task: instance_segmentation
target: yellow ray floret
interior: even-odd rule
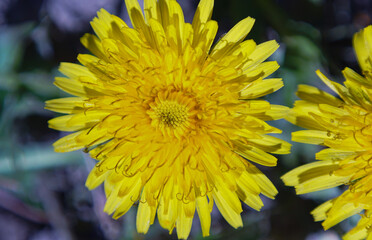
[[[85,34],[80,41],[92,54],[79,54],[78,59],[81,64],[61,63],[60,70],[66,77],[57,77],[54,85],[75,96],[66,98],[47,101],[46,108],[66,115],[50,120],[49,126],[54,129],[73,132],[54,143],[55,151],[62,152],[84,149],[98,162],[89,175],[85,185],[91,190],[104,183],[107,200],[104,211],[116,218],[124,215],[138,200],[137,231],[145,234],[157,215],[160,225],[171,232],[176,228],[179,239],[186,239],[189,235],[195,211],[199,215],[203,236],[209,236],[212,209],[215,202],[223,217],[235,228],[242,226],[241,201],[259,211],[263,205],[259,194],[274,198],[277,193],[276,188],[252,163],[275,167],[277,158],[270,154],[287,154],[290,150],[290,143],[266,134],[282,132],[264,121],[281,119],[289,112],[288,108],[255,99],[278,90],[283,86],[282,79],[265,79],[280,67],[275,61],[264,62],[279,46],[274,40],[258,45],[252,40],[244,40],[254,24],[254,18],[243,19],[212,47],[218,28],[217,22],[211,20],[213,0],[201,0],[195,14],[192,24],[184,22],[182,10],[175,0],[145,0],[143,12],[137,0],[125,0],[133,28],[129,27],[125,22],[101,9],[91,23],[95,35]]]
[[[297,194],[302,194],[334,187],[341,185],[348,185],[347,190],[338,197],[328,201],[312,211],[315,221],[323,221],[323,229],[328,229],[352,215],[361,214],[362,216],[357,226],[342,237],[346,240],[372,239],[371,225],[372,193],[372,81],[372,67],[372,25],[355,34],[353,41],[354,47],[363,73],[363,77],[347,67],[343,72],[345,79],[344,85],[331,81],[319,71],[316,72],[321,79],[337,96],[332,95],[314,87],[303,85],[299,86],[297,94],[302,100],[297,101],[287,118],[292,123],[308,129],[299,131],[292,134],[292,140],[300,142],[321,145],[329,147],[320,151],[315,155],[318,161],[301,166],[285,174],[282,178],[286,185],[295,187]]]

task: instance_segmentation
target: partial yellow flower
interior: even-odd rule
[[[46,103],[46,108],[67,115],[50,120],[50,127],[58,130],[75,132],[57,141],[54,145],[56,152],[63,152],[84,149],[98,162],[89,175],[86,185],[90,190],[104,183],[107,200],[104,211],[118,218],[127,212],[135,202],[139,201],[137,216],[137,231],[145,234],[153,222],[156,212],[161,226],[171,232],[176,227],[179,238],[185,239],[189,235],[195,210],[199,215],[203,235],[208,237],[211,223],[210,213],[214,202],[225,219],[235,228],[242,226],[241,211],[241,200],[254,209],[259,210],[263,205],[259,194],[272,198],[277,194],[276,188],[251,162],[267,166],[276,166],[277,159],[269,153],[282,154],[289,153],[290,145],[284,141],[265,134],[282,132],[264,121],[282,118],[289,110],[285,107],[271,104],[267,101],[255,99],[276,91],[283,86],[282,79],[264,79],[279,68],[276,61],[263,62],[279,47],[275,40],[258,45],[252,40],[243,41],[253,26],[254,20],[248,17],[237,24],[212,47],[217,31],[217,22],[210,20],[214,2],[210,0],[201,0],[192,23],[185,23],[182,10],[175,0],[144,0],[144,16],[137,0],[126,0],[126,5],[134,28],[129,28],[125,22],[103,10],[98,12],[98,17],[93,19],[92,26],[97,36],[86,34],[80,41],[95,55],[81,54],[77,57],[81,64],[62,63],[59,70],[67,77],[56,77],[55,85],[76,97],[51,100]]]
[[[339,98],[313,87],[305,85],[300,85],[297,94],[302,100],[296,101],[292,112],[288,120],[297,125],[309,129],[292,133],[292,140],[298,142],[321,145],[327,147],[316,154],[317,161],[299,167],[285,174],[282,178],[286,185],[295,186],[297,194],[302,194],[330,188],[346,184],[347,189],[338,197],[324,203],[311,212],[316,221],[323,221],[323,229],[328,229],[352,215],[361,214],[362,217],[357,226],[342,238],[346,240],[372,239],[371,227],[372,219],[372,105],[372,26],[370,26],[354,35],[353,43],[364,77],[347,68],[342,72],[345,78],[344,86],[330,80],[319,71],[316,72],[321,79]]]

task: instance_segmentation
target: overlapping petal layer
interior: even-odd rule
[[[288,120],[295,124],[308,129],[293,133],[292,137],[294,141],[325,146],[327,147],[316,154],[317,161],[297,168],[284,175],[282,178],[286,185],[295,186],[297,193],[301,194],[330,188],[342,185],[348,186],[346,191],[340,196],[321,205],[312,212],[316,221],[323,221],[323,225],[326,230],[354,214],[361,214],[362,218],[357,226],[344,236],[344,239],[356,240],[361,239],[372,239],[371,227],[372,189],[372,74],[372,25],[354,35],[353,43],[364,77],[347,68],[342,72],[346,80],[343,85],[330,80],[318,71],[318,75],[321,79],[337,96],[332,95],[313,87],[305,85],[300,85],[297,94],[302,100],[296,101]]]
[[[243,19],[212,47],[217,31],[217,23],[211,19],[213,0],[201,0],[192,23],[184,23],[183,11],[175,0],[144,0],[144,12],[136,0],[125,0],[133,28],[118,18],[101,9],[91,23],[96,35],[86,34],[81,40],[83,44],[94,55],[82,54],[78,56],[79,64],[62,63],[59,70],[67,77],[56,77],[55,85],[76,97],[47,101],[46,108],[66,115],[50,120],[50,127],[58,130],[75,132],[58,140],[54,145],[56,151],[61,152],[86,149],[98,162],[88,177],[86,184],[88,188],[92,189],[104,183],[107,200],[104,210],[115,218],[122,217],[138,199],[137,232],[146,233],[157,214],[160,225],[171,232],[176,226],[179,239],[188,237],[195,211],[199,216],[204,237],[209,235],[211,220],[210,212],[214,202],[225,219],[235,228],[242,226],[241,211],[241,200],[258,211],[263,205],[260,194],[273,199],[277,192],[274,186],[252,163],[268,166],[275,166],[277,159],[269,153],[282,154],[289,153],[290,145],[284,141],[265,134],[282,132],[264,121],[283,118],[289,109],[257,98],[275,91],[284,86],[281,79],[265,79],[279,67],[275,61],[264,62],[279,46],[274,40],[258,45],[252,40],[244,40],[255,22],[252,18]]]

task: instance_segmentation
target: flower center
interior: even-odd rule
[[[162,102],[153,110],[159,119],[159,123],[160,122],[165,125],[171,127],[177,127],[179,126],[187,120],[188,115],[186,106],[180,104],[174,101],[169,101],[167,100]]]

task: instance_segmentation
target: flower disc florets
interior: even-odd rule
[[[194,96],[186,92],[180,91],[160,91],[155,97],[151,99],[148,104],[150,109],[147,112],[147,113],[151,119],[151,125],[162,132],[164,136],[172,136],[188,138],[191,130],[189,127],[197,125],[197,121],[198,105]]]
[[[167,101],[160,102],[158,106],[154,108],[155,114],[156,114],[161,125],[165,125],[166,126],[175,128],[180,126],[182,124],[187,120],[187,110],[186,106],[178,104],[177,102],[165,100]]]

